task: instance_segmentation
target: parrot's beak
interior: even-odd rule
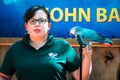
[[[74,34],[72,33],[68,33],[72,36]]]
[[[70,30],[70,35],[73,36],[71,35],[75,35],[75,30],[73,29]]]

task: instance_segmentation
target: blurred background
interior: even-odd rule
[[[70,36],[69,33],[70,29],[75,26],[80,26],[86,28],[92,29],[99,33],[105,37],[110,38],[120,38],[120,5],[119,7],[120,0],[0,0],[0,37],[22,37],[24,36],[26,32],[24,26],[24,22],[23,17],[24,13],[30,6],[35,5],[43,5],[48,9],[51,16],[51,19],[52,27],[50,31],[55,37],[66,38],[70,38],[74,36]],[[85,15],[90,16],[86,19]],[[97,21],[98,17],[101,21]],[[101,9],[101,11],[98,11],[98,9]],[[103,17],[102,14],[103,14],[105,15]],[[107,13],[104,14],[104,11],[105,12]],[[100,14],[101,14],[101,16],[99,16]]]

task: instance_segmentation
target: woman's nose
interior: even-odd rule
[[[40,27],[41,24],[37,21],[36,21],[35,25],[36,27]]]

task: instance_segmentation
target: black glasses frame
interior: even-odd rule
[[[37,21],[39,24],[44,24],[49,21],[47,20],[49,19],[31,19],[30,21],[29,19],[29,24],[33,25],[36,24]]]

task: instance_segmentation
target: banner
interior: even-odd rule
[[[120,8],[119,3],[120,5],[120,0],[1,0],[0,3],[0,37],[22,37],[25,35],[26,31],[24,25],[24,23],[23,16],[25,12],[30,6],[37,5],[43,5],[48,9],[49,13],[50,13],[52,26],[50,32],[52,34],[56,37],[65,38],[71,38],[70,34],[69,33],[70,29],[75,26],[79,26],[90,29],[94,30],[105,37],[110,38],[120,38]]]

